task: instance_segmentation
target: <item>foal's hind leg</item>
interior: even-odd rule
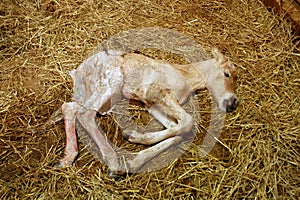
[[[108,166],[109,170],[114,172],[115,176],[119,173],[123,173],[124,169],[123,171],[122,165],[119,162],[118,156],[116,152],[110,144],[108,139],[106,137],[103,132],[100,131],[96,123],[96,116],[97,112],[92,110],[87,110],[85,109],[78,112],[77,117],[81,125],[87,132],[92,139],[96,144],[102,156],[103,162]]]
[[[80,105],[79,105],[75,102],[69,102],[63,104],[62,107],[63,116],[65,124],[66,138],[66,143],[65,154],[64,158],[60,160],[60,162],[55,166],[62,167],[66,167],[71,166],[74,160],[78,154],[78,150],[76,133],[75,128],[75,119],[77,111],[80,109]]]
[[[119,101],[119,97],[121,97],[120,91],[119,89],[121,85],[114,81],[115,84],[108,87],[104,87],[98,88],[98,90],[91,95],[82,108],[77,114],[76,116],[81,125],[86,131],[92,139],[96,144],[102,156],[103,162],[108,166],[109,170],[115,172],[115,174],[120,173],[124,171],[123,167],[119,161],[118,155],[103,132],[98,126],[96,123],[96,114],[100,111],[104,113],[109,110],[113,107],[115,103]],[[89,107],[91,109],[85,109]],[[110,105],[107,107],[105,106]]]

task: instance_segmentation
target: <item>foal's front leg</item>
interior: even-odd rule
[[[154,109],[149,108],[154,117],[158,118],[158,121],[162,122],[164,126],[169,128],[162,131],[152,132],[148,132],[143,134],[135,131],[129,131],[126,133],[130,133],[128,136],[129,141],[134,142],[146,144],[151,144],[158,143],[153,146],[141,151],[136,155],[134,159],[127,161],[127,165],[128,171],[133,173],[138,171],[141,167],[155,157],[164,152],[168,149],[179,144],[183,140],[182,135],[190,131],[191,131],[193,123],[192,122],[192,118],[179,104],[172,94],[170,93],[166,95],[163,101],[158,101]],[[161,164],[164,165],[164,163]]]
[[[153,113],[152,109],[151,112],[155,118],[163,124],[166,128],[165,130],[153,132],[140,133],[134,130],[125,130],[123,133],[125,138],[127,138],[130,142],[144,144],[154,144],[168,138],[173,137],[177,135],[182,135],[192,130],[193,121],[191,116],[177,103],[177,101],[172,98],[166,98],[164,102],[155,106],[160,108],[159,110],[155,109]]]
[[[145,164],[155,157],[164,152],[168,149],[174,146],[179,144],[182,140],[182,137],[180,136],[175,136],[164,140],[153,146],[141,151],[137,154],[136,154],[135,158],[126,162],[127,170],[130,173],[135,173]],[[165,166],[165,163],[161,163],[160,162],[161,166]],[[165,160],[161,160],[162,162]]]
[[[151,106],[148,110],[149,114],[150,114],[166,128],[167,128],[167,129],[175,126],[178,124],[173,120],[171,119],[167,116],[166,115],[163,111],[161,111],[157,105],[155,105]]]

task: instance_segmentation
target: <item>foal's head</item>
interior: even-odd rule
[[[235,91],[235,69],[234,65],[230,62],[228,58],[226,57],[216,49],[215,48],[212,52],[214,57],[213,61],[214,65],[213,67],[214,69],[207,81],[207,85],[217,102],[220,110],[224,112],[229,112],[235,110],[237,106],[237,99]]]

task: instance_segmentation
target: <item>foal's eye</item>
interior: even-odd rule
[[[227,72],[224,72],[224,76],[227,78],[231,77],[229,76],[231,75]]]

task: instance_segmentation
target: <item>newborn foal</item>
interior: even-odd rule
[[[112,50],[108,51],[99,52],[86,59],[77,69],[70,72],[74,82],[74,91],[73,102],[63,103],[62,108],[65,123],[65,127],[67,140],[66,144],[65,157],[60,161],[59,166],[63,167],[70,166],[73,162],[78,153],[78,149],[75,128],[75,121],[77,119],[96,144],[102,156],[103,160],[107,165],[110,171],[114,173],[121,173],[129,172],[133,173],[137,170],[144,164],[173,145],[178,144],[182,139],[182,135],[192,130],[193,121],[192,118],[181,106],[194,91],[207,87],[215,98],[221,111],[227,112],[235,110],[237,105],[237,100],[235,92],[235,69],[232,63],[216,49],[212,51],[214,58],[205,61],[184,65],[171,64],[165,61],[152,59],[143,55],[132,53],[124,53]],[[97,112],[103,115],[111,111],[116,103],[120,101],[122,97],[137,100],[144,103],[148,112],[164,126],[165,130],[154,132],[140,133],[134,130],[124,130],[123,135],[131,142],[145,144],[155,144],[155,145],[139,152],[133,159],[125,162],[120,159],[115,151],[97,125],[95,119]]]

